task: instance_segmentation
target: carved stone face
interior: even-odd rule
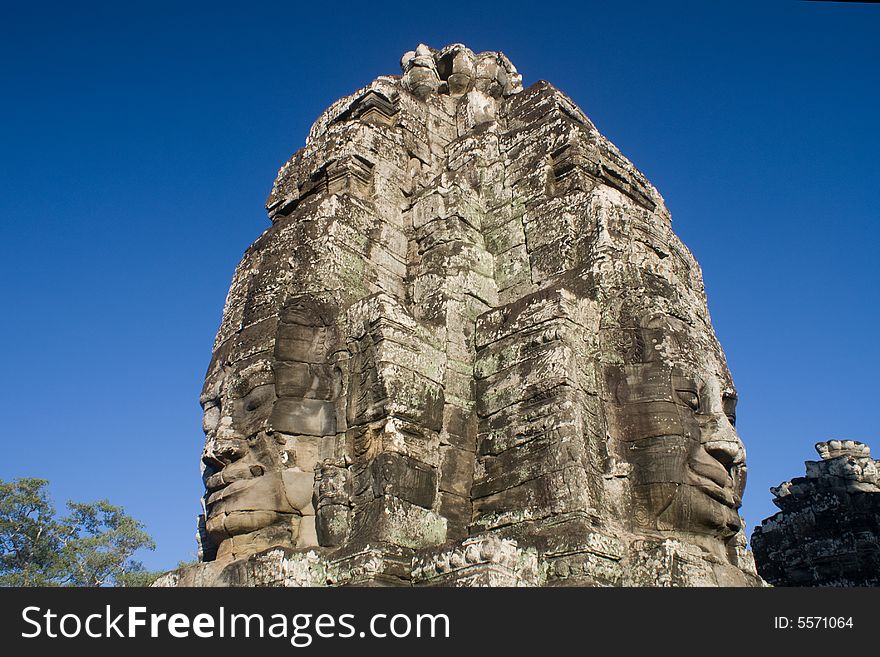
[[[638,553],[672,555],[695,546],[713,558],[682,569],[676,583],[748,581],[749,567],[731,537],[743,538],[737,511],[745,482],[744,451],[733,427],[736,396],[722,353],[710,325],[699,267],[673,232],[661,196],[566,96],[545,82],[523,90],[518,72],[502,53],[477,54],[456,43],[439,51],[423,45],[403,57],[401,77],[384,77],[328,109],[316,122],[305,147],[282,167],[267,204],[272,224],[247,251],[232,281],[203,394],[205,511],[203,560],[236,561],[276,546],[347,559],[362,549],[386,553],[384,583],[414,582],[407,550],[426,551],[491,533],[546,552],[548,577],[589,585],[658,582],[660,557],[646,557],[643,574],[633,574]],[[611,563],[599,566],[596,545]]]
[[[708,332],[699,332],[676,318],[662,317],[647,322],[647,326],[633,330],[639,356],[612,375],[614,412],[621,456],[631,464],[636,524],[651,529],[685,532],[727,540],[739,531],[741,524],[738,512],[745,484],[745,455],[743,446],[734,428],[736,397],[729,374]]]
[[[216,545],[221,545],[229,538],[253,533],[275,525],[285,526],[290,533],[294,511],[286,494],[284,477],[285,455],[283,449],[267,431],[268,419],[276,401],[274,382],[271,378],[271,369],[265,361],[248,365],[241,361],[218,371],[209,384],[215,394],[205,401],[204,425],[206,441],[203,457],[206,494],[206,527],[209,535]]]
[[[320,433],[333,403],[325,400],[333,395],[331,376],[320,376],[327,367],[310,374],[310,365],[296,360],[296,353],[312,354],[315,338],[322,328],[303,324],[315,324],[315,312],[295,306],[289,307],[278,322],[262,322],[270,327],[273,351],[246,357],[254,343],[245,339],[232,341],[217,351],[207,377],[202,398],[206,439],[203,458],[205,488],[206,528],[220,555],[230,552],[241,553],[275,544],[308,544],[314,533],[314,510],[312,506],[313,468],[318,457],[315,437],[309,438],[303,434]]]

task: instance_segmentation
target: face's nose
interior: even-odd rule
[[[716,436],[704,441],[703,446],[707,453],[721,464],[721,465],[733,479],[737,469],[741,467],[745,463],[744,453],[744,449],[741,442],[733,433],[734,438],[724,438]]]
[[[724,408],[724,396],[718,382],[713,382],[706,385],[705,396],[705,405],[700,422],[701,430],[701,442],[704,450],[723,467],[730,477],[740,496],[744,487],[745,473],[745,448]]]
[[[246,446],[245,441],[234,437],[220,436],[215,435],[208,438],[203,451],[202,460],[206,467],[214,472],[218,471],[227,465],[242,458],[246,452]]]

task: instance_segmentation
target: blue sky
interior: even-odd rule
[[[880,452],[877,426],[878,318],[879,123],[880,5],[779,1],[616,2],[528,3],[438,3],[111,3],[5,4],[0,15],[0,275],[4,314],[0,327],[2,480],[28,475],[48,478],[57,501],[108,498],[145,523],[159,547],[143,559],[151,568],[167,568],[194,556],[202,432],[198,395],[233,268],[249,243],[269,225],[262,207],[278,167],[302,144],[311,123],[328,104],[380,75],[397,73],[399,56],[421,41],[436,46],[462,41],[475,50],[504,50],[529,85],[542,77],[563,89],[662,192],[673,215],[674,227],[703,267],[714,322],[739,390],[738,428],[748,450],[749,479],[743,511],[750,528],[775,511],[767,487],[801,474],[815,442],[833,437],[865,440]]]

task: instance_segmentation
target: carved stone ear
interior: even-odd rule
[[[627,382],[626,371],[620,367],[606,367],[605,374],[606,389],[613,400],[618,404],[625,404],[629,399],[629,387]]]

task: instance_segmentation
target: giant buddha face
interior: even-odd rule
[[[218,547],[218,558],[251,552],[275,545],[314,545],[314,510],[312,506],[313,472],[322,436],[336,432],[332,398],[337,394],[329,365],[313,361],[323,358],[326,329],[311,304],[289,303],[280,318],[262,321],[219,346],[213,356],[201,398],[204,414],[205,447],[203,453],[206,529],[213,543]]]
[[[631,338],[625,365],[610,370],[609,382],[614,428],[611,433],[617,438],[620,456],[630,464],[636,525],[653,530],[671,530],[727,540],[740,531],[741,523],[738,513],[745,484],[745,452],[735,429],[736,393],[716,340],[709,327],[696,327],[671,316],[654,316],[642,322],[640,327],[623,331]]]

